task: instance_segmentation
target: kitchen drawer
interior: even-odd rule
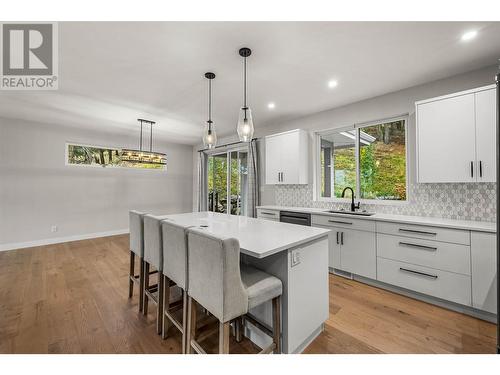
[[[466,230],[462,230],[419,225],[398,223],[382,222],[376,222],[377,229],[377,233],[382,233],[421,239],[438,241],[454,243],[466,245],[470,245],[470,233]]]
[[[266,219],[275,221],[279,221],[280,215],[280,211],[265,209],[257,209],[257,218],[262,219]]]
[[[464,275],[410,264],[378,257],[377,260],[377,280],[407,289],[457,303],[470,306],[471,304],[471,277]]]
[[[341,216],[325,215],[312,215],[312,225],[320,225],[330,227],[344,228],[374,232],[375,230],[375,222],[371,220],[357,219],[352,218],[346,215]]]
[[[399,236],[395,236],[383,234],[377,234],[377,256],[390,259],[452,272],[470,275],[470,247],[465,245],[455,244],[428,240],[416,239]]]

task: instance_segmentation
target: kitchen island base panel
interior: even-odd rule
[[[300,353],[322,330],[325,322],[329,316],[328,255],[328,235],[324,237],[263,259],[258,259],[247,256],[242,256],[243,261],[281,279],[283,283],[282,308],[282,353]],[[272,326],[272,303],[266,303],[249,310],[251,314],[270,327]],[[266,346],[270,339],[257,330],[250,323],[246,322],[245,331],[247,337],[253,342],[260,347]]]

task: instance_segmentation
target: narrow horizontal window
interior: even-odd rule
[[[126,159],[131,159],[125,156],[121,149],[110,147],[95,146],[75,144],[68,144],[66,146],[66,163],[69,165],[74,165],[104,167],[132,168],[143,169],[157,169],[161,170],[166,169],[166,165],[152,162],[150,163],[142,161],[143,162],[136,162],[132,160],[123,160]]]

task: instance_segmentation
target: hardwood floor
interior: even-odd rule
[[[133,299],[128,300],[128,236],[124,235],[9,251],[0,253],[0,353],[180,353],[180,335],[174,328],[170,337],[163,341],[155,332],[154,308],[146,318],[137,312],[138,299],[135,286]],[[496,325],[389,292],[335,276],[330,276],[330,317],[322,334],[306,349],[304,353],[495,353]],[[259,350],[246,339],[240,345],[232,339],[229,350],[238,353],[254,353]],[[209,352],[217,351],[217,336],[206,342]]]

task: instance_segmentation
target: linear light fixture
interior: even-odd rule
[[[152,151],[153,137],[152,132],[153,126],[156,122],[144,119],[136,119],[139,121],[141,130],[140,133],[140,145],[139,150],[135,149],[128,149],[126,148],[122,149],[122,154],[121,158],[123,162],[124,161],[134,163],[153,164],[162,165],[166,165],[166,154]],[[149,151],[143,149],[143,124],[150,124],[150,138]]]

